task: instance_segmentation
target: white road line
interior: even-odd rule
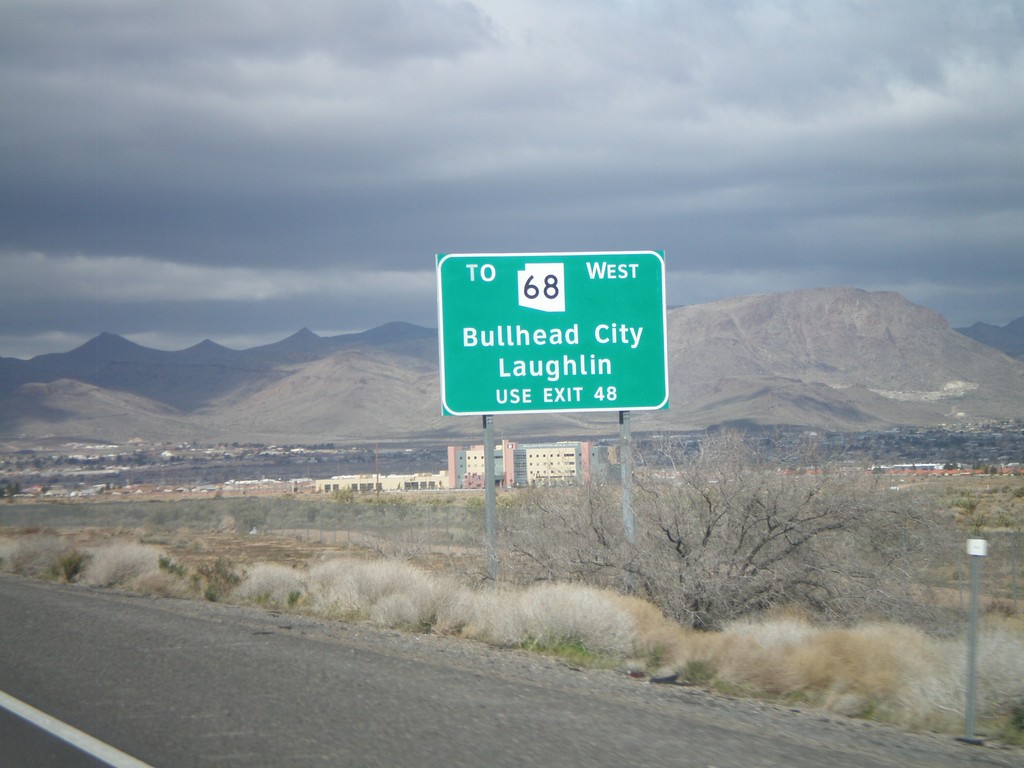
[[[147,764],[37,709],[5,693],[0,690],[0,706],[82,751],[105,762],[114,768],[153,768]]]

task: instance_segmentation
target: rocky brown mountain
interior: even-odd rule
[[[977,343],[952,330],[941,315],[912,303],[895,293],[834,288],[745,297],[674,310],[669,313],[670,362],[673,406],[682,403],[701,425],[722,422],[794,424],[842,429],[859,429],[901,424],[938,424],[1014,417],[1024,400],[1024,368],[993,349]]]
[[[107,333],[64,355],[48,355],[28,361],[0,359],[0,437],[55,435],[114,442],[129,439],[298,443],[478,439],[479,418],[441,416],[436,331],[406,324],[392,324],[363,333],[324,338],[305,329],[279,343],[240,352],[207,341],[179,353],[149,350]],[[1024,363],[953,330],[939,314],[911,303],[899,294],[840,287],[744,297],[668,310],[670,409],[634,414],[634,430],[673,431],[717,425],[791,425],[840,430],[878,429],[898,425],[938,425],[1015,418],[1024,412]],[[508,436],[617,434],[615,416],[607,414],[503,415],[495,423]]]

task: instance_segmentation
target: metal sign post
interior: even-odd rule
[[[493,415],[483,415],[484,439],[484,456],[485,468],[484,472],[485,494],[485,522],[487,542],[487,571],[488,579],[492,587],[496,584],[498,565],[495,518],[496,510],[496,499],[495,446],[493,430]]]
[[[499,569],[495,539],[495,485],[493,415],[499,413],[619,412],[622,435],[623,517],[626,541],[634,543],[630,410],[659,410],[669,406],[665,268],[664,253],[656,251],[577,253],[500,253],[438,254],[436,263],[441,404],[444,415],[482,415],[485,438],[485,474],[488,577],[493,586]]]
[[[631,546],[635,540],[634,522],[632,506],[632,467],[631,416],[629,411],[620,411],[619,415],[620,431],[620,459],[623,525],[626,540]]]

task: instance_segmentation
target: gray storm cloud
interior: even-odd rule
[[[749,293],[833,284],[897,290],[944,313],[952,323],[1005,322],[1022,314],[1020,248],[1024,232],[1024,3],[1009,2],[695,2],[366,0],[337,2],[122,2],[87,4],[8,2],[0,14],[0,153],[3,157],[0,262],[16,279],[0,291],[1,354],[34,354],[32,346],[109,331],[148,338],[278,336],[302,327],[357,330],[391,320],[434,323],[433,253],[463,251],[665,249],[673,305]],[[45,313],[33,307],[59,295],[65,299]]]

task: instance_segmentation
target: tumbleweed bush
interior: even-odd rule
[[[114,587],[131,587],[137,578],[149,572],[159,570],[159,560],[162,550],[153,546],[121,541],[90,549],[91,558],[79,581],[93,586]]]
[[[51,570],[58,561],[73,549],[72,545],[55,535],[41,534],[7,541],[0,545],[0,567],[16,574],[36,578],[43,578],[49,575]]]
[[[273,563],[259,563],[250,568],[232,594],[235,599],[267,606],[285,607],[296,602],[295,593],[302,593],[305,588],[303,574],[291,567]]]
[[[311,568],[308,578],[308,599],[314,611],[326,615],[355,616],[365,617],[388,626],[433,624],[438,613],[454,592],[454,586],[446,579],[440,579],[400,560],[358,561],[336,559],[317,564]]]
[[[521,630],[526,642],[542,648],[553,648],[565,645],[577,645],[590,652],[624,656],[632,651],[636,634],[636,623],[632,616],[605,591],[582,585],[559,583],[541,583],[519,594]]]

